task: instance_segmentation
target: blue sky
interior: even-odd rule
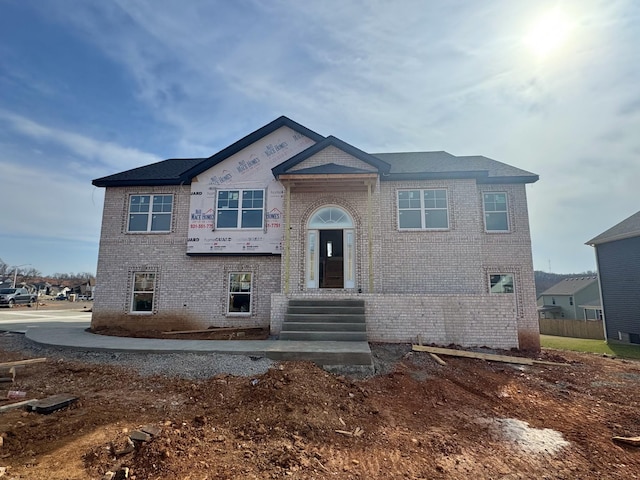
[[[91,185],[92,179],[167,158],[208,156],[283,114],[323,135],[334,135],[368,152],[445,150],[455,155],[484,155],[539,174],[541,181],[527,187],[535,269],[565,273],[595,269],[594,253],[583,243],[640,209],[637,187],[640,169],[640,2],[633,0],[518,1],[506,0],[465,1],[291,0],[186,0],[47,0],[35,2],[5,0],[0,3],[0,193],[3,197],[0,230],[0,258],[10,265],[30,264],[45,274],[60,272],[95,272],[104,191]],[[551,11],[563,21],[540,37],[530,33]],[[561,29],[565,34],[543,54],[542,47]]]

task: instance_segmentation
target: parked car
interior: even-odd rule
[[[0,290],[0,305],[5,305],[11,308],[17,304],[27,304],[30,308],[37,300],[37,296],[28,292],[26,288],[4,288]]]

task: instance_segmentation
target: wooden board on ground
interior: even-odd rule
[[[443,348],[418,345],[413,345],[411,350],[427,352],[438,355],[446,355],[468,358],[481,359],[483,360],[526,365],[542,364],[547,365],[569,365],[567,364],[559,363],[535,360],[527,358],[476,352]]]
[[[640,447],[640,436],[632,437],[627,437],[615,436],[611,439],[615,442],[622,443],[633,446]]]
[[[198,330],[174,331],[165,331],[161,333],[167,335],[176,334],[187,334],[210,333],[225,333],[246,331],[257,330],[263,330],[265,327],[223,327],[219,328],[213,328]]]
[[[5,362],[0,363],[0,368],[6,368],[16,366],[22,366],[35,363],[40,363],[44,362],[48,359],[46,358],[32,358],[34,359],[29,359],[21,360],[17,361]]]

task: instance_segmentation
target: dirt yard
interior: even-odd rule
[[[380,375],[360,380],[331,374],[309,363],[280,363],[262,375],[251,377],[219,376],[200,381],[155,376],[146,378],[120,366],[81,363],[58,356],[17,369],[15,383],[0,383],[0,394],[4,399],[8,390],[23,390],[30,399],[65,393],[80,397],[71,407],[46,415],[15,409],[0,413],[0,477],[11,479],[103,479],[108,472],[117,472],[113,478],[202,480],[207,479],[323,478],[348,479],[640,479],[640,448],[612,442],[612,436],[640,436],[640,363],[591,355],[545,351],[538,358],[570,364],[566,366],[523,366],[444,356],[445,366],[438,365],[427,353],[412,352],[407,345],[372,345]],[[0,362],[26,359],[23,352],[0,350]],[[129,436],[143,436],[142,428],[152,434],[147,441],[128,442]]]

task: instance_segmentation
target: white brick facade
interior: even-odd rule
[[[370,193],[364,188],[345,191],[290,189],[288,248],[280,255],[211,255],[187,256],[189,220],[190,185],[175,185],[144,187],[107,186],[103,217],[92,328],[114,326],[132,330],[182,330],[232,326],[270,326],[272,334],[279,334],[289,299],[305,297],[341,298],[359,296],[365,300],[368,339],[377,342],[412,342],[419,336],[426,343],[533,349],[539,348],[538,330],[525,183],[478,183],[475,178],[387,181],[379,176]],[[317,210],[330,204],[348,212],[354,222],[355,246],[355,287],[347,289],[306,288],[308,221]],[[449,228],[441,231],[399,231],[397,191],[406,188],[447,190]],[[170,233],[127,233],[129,198],[133,194],[154,194],[173,195],[172,225]],[[486,233],[484,227],[483,196],[484,191],[505,192],[508,199],[509,232]],[[375,167],[333,146],[324,149],[293,167],[292,172],[332,164],[377,173]],[[227,314],[229,298],[229,276],[231,272],[252,273],[251,309],[243,314]],[[132,314],[133,275],[137,272],[153,272],[156,278],[152,312]],[[489,275],[493,274],[514,274],[515,290],[512,294],[489,294]]]

